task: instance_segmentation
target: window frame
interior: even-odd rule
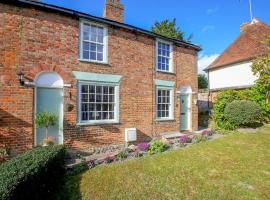
[[[77,125],[89,125],[108,124],[114,124],[119,123],[119,84],[108,83],[104,82],[100,82],[82,81],[78,81],[78,90],[77,95],[78,93],[77,100],[78,98],[77,103]],[[82,96],[81,89],[82,85],[86,85],[85,84],[89,85],[102,86],[109,86],[114,87],[115,94],[114,95],[114,103],[115,101],[114,108],[114,119],[102,120],[82,120],[81,117],[82,112],[81,109],[81,104],[82,104],[81,100]]]
[[[173,43],[157,38],[156,41],[156,71],[161,72],[170,73],[174,73],[173,64]],[[158,56],[159,58],[158,49],[158,44],[161,43],[166,44],[170,46],[170,51],[169,66],[169,70],[166,70],[158,69]]]
[[[156,121],[169,121],[174,120],[174,88],[168,87],[156,86]],[[170,103],[169,116],[167,117],[158,117],[158,90],[166,90],[170,91]]]
[[[99,63],[104,64],[108,64],[108,27],[105,25],[97,23],[83,19],[80,19],[80,24],[79,31],[80,29],[79,38],[79,59],[80,61],[89,62]],[[101,27],[104,29],[103,44],[104,45],[103,52],[103,59],[102,61],[94,60],[90,59],[90,56],[89,59],[84,59],[83,56],[83,26],[84,24],[91,25],[89,26],[94,25],[100,27]]]

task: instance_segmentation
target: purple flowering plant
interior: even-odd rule
[[[140,151],[147,151],[148,150],[150,145],[148,145],[150,144],[145,142],[143,143],[139,143],[138,146],[137,146]]]
[[[204,130],[201,134],[202,136],[207,137],[211,134],[210,133],[208,130]]]
[[[179,142],[181,143],[179,144],[183,144],[186,143],[189,139],[190,138],[186,135],[182,135],[184,136],[180,136]]]

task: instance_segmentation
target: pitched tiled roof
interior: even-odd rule
[[[265,40],[267,35],[270,35],[270,26],[254,18],[254,19],[251,23],[247,23],[241,26],[241,33],[235,41],[212,63],[204,70],[206,71],[220,67],[224,67],[228,65],[240,62],[251,60],[260,55],[268,54],[267,53],[267,49],[265,44],[264,41]]]

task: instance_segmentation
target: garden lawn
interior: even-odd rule
[[[263,128],[256,133],[238,133],[226,136],[220,139],[210,142],[201,143],[182,150],[168,152],[153,156],[149,156],[129,161],[109,165],[99,166],[82,174],[66,177],[66,181],[62,194],[64,199],[133,199],[140,200],[149,199],[153,200],[164,199],[264,199],[270,199],[270,125]]]

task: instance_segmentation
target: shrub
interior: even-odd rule
[[[45,136],[44,143],[47,145],[52,145],[53,140],[50,139],[54,139],[51,137],[49,140],[48,135],[48,131],[49,127],[53,126],[57,123],[58,117],[52,113],[45,111],[36,115],[35,119],[35,123],[38,129],[39,128],[44,128],[45,130]]]
[[[138,149],[141,151],[147,151],[149,148],[149,143],[139,143],[138,145]]]
[[[216,128],[221,129],[230,129],[229,124],[228,124],[224,115],[224,111],[227,105],[233,101],[236,100],[241,99],[240,96],[237,91],[231,90],[226,90],[228,91],[223,91],[218,94],[217,97],[217,98],[214,103],[213,110],[213,116],[212,116],[215,123]]]
[[[154,140],[150,142],[150,147],[149,145],[148,153],[151,154],[160,153],[166,150],[166,146],[162,141]]]
[[[197,143],[204,142],[208,140],[208,136],[202,135],[196,135],[195,139],[194,137],[194,142]]]
[[[125,159],[126,157],[127,159],[128,154],[128,150],[126,149],[124,149],[118,153],[116,157],[117,157],[117,160],[121,160],[121,161]]]
[[[242,100],[238,101],[234,101],[226,106],[224,113],[225,118],[227,119],[229,123],[233,124],[236,128],[242,126],[254,127],[253,126],[253,125],[259,122],[260,124],[261,117],[261,113],[259,105],[254,102],[246,100]]]
[[[64,166],[65,148],[62,146],[50,146],[42,148],[35,148],[0,165],[0,199],[4,200],[13,199],[49,199],[58,188],[60,185],[62,176],[64,173]]]

